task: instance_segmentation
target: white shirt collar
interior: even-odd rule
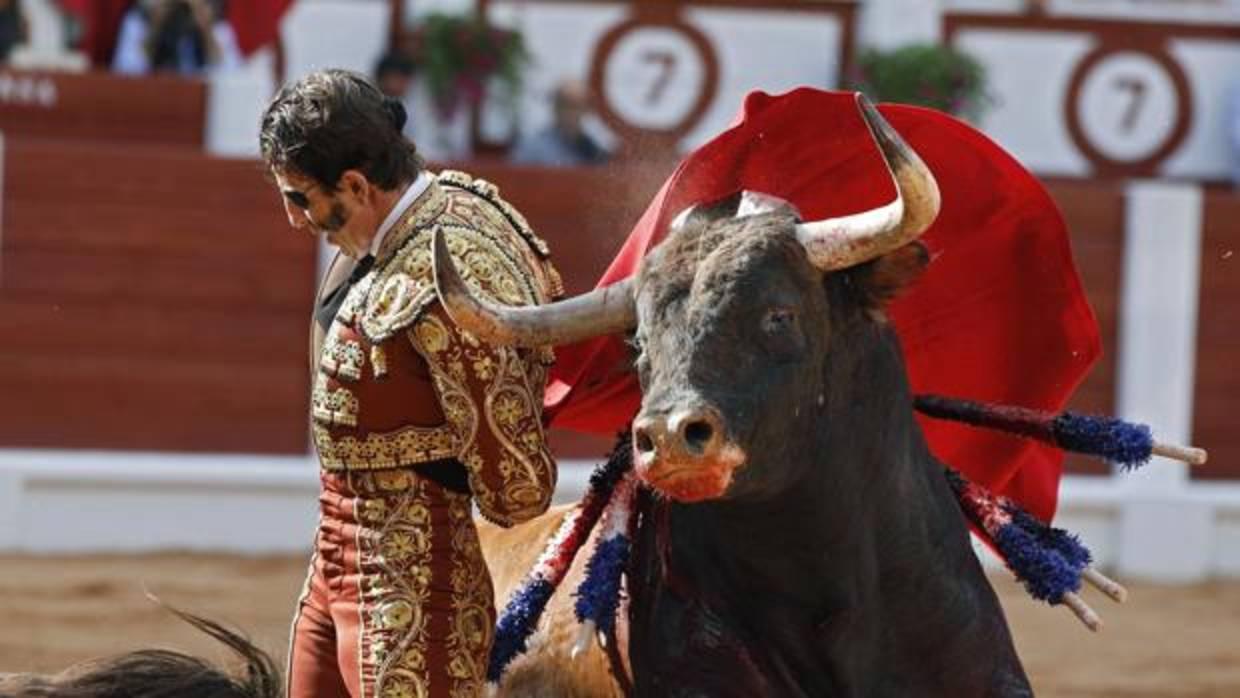
[[[370,248],[370,254],[377,256],[383,242],[388,233],[393,229],[402,215],[430,185],[433,177],[428,171],[423,170],[407,188],[382,223],[372,241]]]

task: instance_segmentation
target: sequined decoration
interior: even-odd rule
[[[370,357],[372,368],[375,378],[382,378],[388,373],[388,366],[386,354],[381,345],[376,344],[371,346]]]
[[[354,381],[360,380],[364,361],[364,354],[361,344],[355,340],[343,340],[340,336],[340,328],[339,324],[333,324],[326,338],[320,363],[322,368],[338,377]]]
[[[312,394],[312,414],[315,420],[322,423],[356,427],[359,413],[359,400],[349,390],[343,387],[331,389],[328,384],[328,378],[324,373],[318,373],[316,378]]]

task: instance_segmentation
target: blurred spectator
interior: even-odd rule
[[[402,100],[410,94],[415,71],[415,66],[412,58],[402,52],[391,52],[381,56],[374,69],[374,80],[379,89],[387,96]]]
[[[0,0],[0,65],[6,64],[12,51],[15,47],[28,41],[29,35],[27,20],[22,10],[21,0]]]
[[[415,65],[413,59],[403,52],[395,51],[384,54],[377,62],[373,72],[374,82],[383,94],[401,102],[407,114],[414,115],[412,100]],[[415,136],[414,125],[421,119],[408,118],[402,130],[404,136],[418,143],[420,151],[427,153]]]
[[[134,4],[126,14],[122,23],[112,66],[114,71],[125,74],[138,75],[159,72],[171,72],[183,75],[199,75],[211,71],[237,68],[242,62],[231,25],[226,21],[223,0],[148,0]]]
[[[604,163],[608,158],[608,153],[589,136],[582,127],[583,119],[589,110],[587,89],[581,82],[571,80],[560,83],[553,92],[553,123],[540,131],[520,139],[513,152],[511,158],[514,163],[559,166],[572,166]]]

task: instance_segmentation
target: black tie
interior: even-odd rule
[[[315,312],[316,320],[321,327],[325,331],[329,328],[351,288],[355,284],[370,271],[374,264],[375,260],[374,256],[368,254],[357,262],[353,271],[347,279],[323,298]]]

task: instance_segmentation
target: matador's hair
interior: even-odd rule
[[[260,150],[267,165],[273,169],[288,170],[312,178],[329,191],[334,191],[342,173],[350,169],[358,169],[374,184],[384,190],[392,190],[414,179],[425,166],[414,145],[400,132],[408,118],[400,101],[385,96],[371,81],[359,73],[337,69],[316,72],[282,88],[265,110],[260,126]]]

